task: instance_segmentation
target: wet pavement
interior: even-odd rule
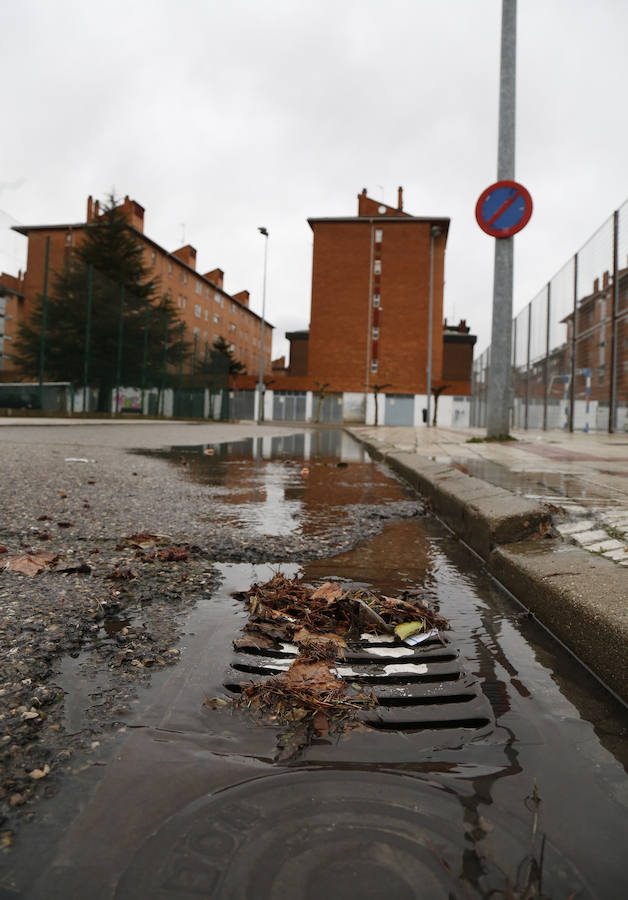
[[[513,431],[514,442],[483,442],[485,429],[470,429],[355,426],[352,432],[377,446],[412,452],[431,460],[447,463],[465,473],[532,500],[540,500],[551,506],[559,533],[569,542],[576,543],[621,565],[628,566],[628,434],[570,433],[561,431]]]
[[[12,854],[5,856],[0,897],[181,898],[333,898],[620,897],[628,893],[628,879],[622,854],[628,823],[628,742],[626,710],[491,579],[479,561],[418,505],[409,491],[338,432],[302,432],[272,443],[272,437],[172,448],[156,459],[164,472],[202,489],[206,515],[193,525],[196,540],[211,548],[220,582],[186,616],[178,666],[158,672],[86,765],[64,781],[59,792],[20,833]],[[239,638],[248,613],[230,594],[270,578],[278,569],[314,584],[332,578],[394,594],[418,587],[450,623],[446,662],[425,653],[431,721],[391,729],[356,728],[336,738],[320,737],[289,763],[276,763],[280,728],[259,724],[240,711],[207,709],[203,698],[224,694],[234,678],[232,641]],[[59,674],[66,692],[64,728],[85,727],[85,697],[97,697],[107,673],[92,672],[89,690],[76,684],[81,664],[67,657]],[[461,722],[448,698],[467,692],[483,715]],[[112,634],[130,623],[111,622]],[[334,520],[343,536],[334,544]]]

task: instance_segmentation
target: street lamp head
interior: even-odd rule
[[[431,228],[431,237],[436,238],[440,236],[442,232],[440,227],[438,226],[433,225]]]
[[[268,233],[267,229],[264,227],[258,227],[258,231],[264,236],[267,237],[269,236]]]

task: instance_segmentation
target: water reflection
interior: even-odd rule
[[[191,480],[209,488],[207,522],[248,530],[252,536],[286,537],[292,535],[323,538],[354,519],[371,506],[384,507],[405,502],[413,503],[411,490],[400,482],[393,481],[382,467],[373,463],[362,446],[341,430],[323,429],[297,433],[293,435],[253,438],[223,444],[173,447],[166,451],[148,451],[149,455],[164,458]]]

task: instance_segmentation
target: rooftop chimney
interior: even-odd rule
[[[402,186],[398,186],[398,210],[401,211],[403,210],[403,190]]]
[[[92,218],[93,206],[93,199],[91,195],[89,195],[87,201],[87,222],[90,222]]]
[[[218,268],[205,273],[204,277],[218,287],[223,289],[224,273],[221,269]]]

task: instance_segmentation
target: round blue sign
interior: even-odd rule
[[[527,189],[517,182],[504,180],[489,186],[480,196],[476,205],[476,219],[481,229],[491,236],[498,238],[507,238],[522,230],[528,222],[532,213],[532,199]]]

